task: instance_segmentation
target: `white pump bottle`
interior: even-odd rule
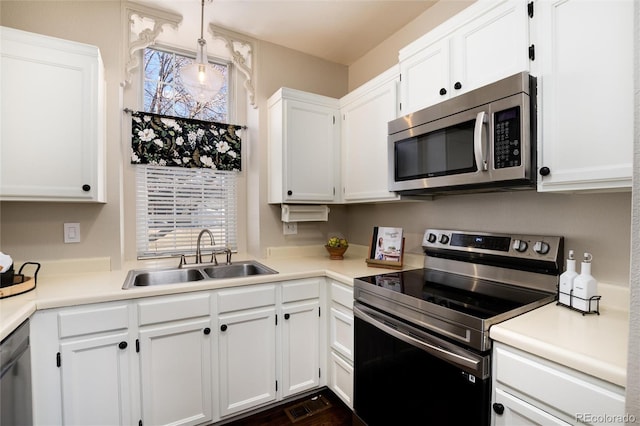
[[[567,306],[571,306],[571,293],[573,289],[575,278],[579,275],[576,271],[576,262],[574,256],[574,250],[569,250],[569,256],[566,262],[566,271],[560,275],[559,286],[559,302]]]
[[[589,299],[597,295],[597,282],[591,274],[591,267],[592,255],[589,253],[584,253],[583,261],[581,264],[581,270],[580,275],[577,276],[574,281],[573,292],[573,307],[574,307],[584,312],[589,312],[595,306],[590,306]]]

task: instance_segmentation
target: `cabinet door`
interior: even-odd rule
[[[498,388],[495,391],[495,398],[494,409],[492,412],[493,426],[509,426],[513,425],[526,426],[545,426],[549,425],[564,426],[568,426],[569,424],[558,418]],[[503,410],[501,414],[496,413],[496,403]]]
[[[318,386],[320,373],[320,345],[319,341],[320,331],[320,318],[319,303],[317,299],[298,303],[290,303],[283,306],[282,339],[282,396],[286,397]]]
[[[92,337],[60,343],[60,364],[62,395],[62,407],[63,425],[129,425],[134,422],[131,418],[130,369],[129,353],[131,349],[127,342],[128,333],[124,332],[98,337]]]
[[[328,384],[331,390],[345,402],[349,407],[353,407],[353,375],[354,371],[352,363],[345,360],[334,351],[330,351],[329,362],[330,375]]]
[[[264,403],[275,401],[276,397],[275,350],[275,339],[276,328],[275,319],[276,313],[275,306],[226,314],[219,317],[219,337],[218,350],[219,366],[218,377],[220,389],[220,405],[221,417],[251,408]]]
[[[0,200],[64,201],[105,201],[104,182],[103,74],[99,50],[95,47],[1,27],[0,32],[2,37],[1,50],[1,80],[0,189]]]
[[[601,1],[567,0],[544,0],[536,3],[540,38],[536,50],[541,62],[541,74],[538,79],[540,99],[539,165],[541,174],[538,184],[538,191],[558,191],[627,189],[631,187],[633,150],[634,101],[633,82],[633,28],[634,2],[629,0]]]
[[[452,39],[452,91],[455,95],[463,93],[496,81],[522,71],[529,70],[528,48],[529,44],[529,18],[527,12],[527,2],[519,0],[510,0],[486,11],[464,25],[456,31]]]
[[[402,79],[400,90],[401,101],[400,108],[400,114],[405,115],[450,98],[450,38],[445,37],[426,47],[412,56],[400,62],[400,68]]]
[[[388,155],[387,142],[388,130],[387,123],[396,118],[398,74],[396,70],[384,81],[378,84],[374,83],[371,89],[365,88],[364,92],[355,98],[348,95],[351,100],[341,108],[343,120],[342,127],[342,165],[343,200],[347,202],[360,202],[394,200],[399,198],[395,193],[388,190]]]
[[[209,318],[185,322],[167,323],[144,328],[140,332],[140,364],[143,423],[155,425],[196,425],[212,420],[212,368],[210,324]]]
[[[299,201],[304,202],[332,202],[335,197],[337,156],[337,144],[339,137],[338,111],[329,107],[296,100],[285,100],[285,113],[284,174],[285,178],[283,198],[285,202]]]

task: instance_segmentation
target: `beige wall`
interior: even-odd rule
[[[1,216],[1,233],[0,248],[18,260],[32,260],[37,261],[66,258],[111,257],[113,267],[118,268],[120,264],[121,241],[120,220],[120,202],[121,168],[119,144],[120,140],[120,113],[118,109],[119,84],[122,67],[121,44],[120,3],[112,1],[73,2],[29,1],[12,1],[2,0],[0,4],[0,24],[11,27],[99,46],[105,67],[107,104],[107,204],[24,203],[16,202],[0,202]],[[82,243],[63,244],[63,222],[80,222]],[[34,103],[34,117],[47,111],[38,111],[38,105]],[[25,157],[15,161],[28,161],[28,152]]]

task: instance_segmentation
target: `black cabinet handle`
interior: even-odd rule
[[[287,195],[291,196],[293,193],[291,190],[288,190],[287,193]]]
[[[126,341],[121,341],[123,342],[120,342],[118,346],[119,346],[119,348],[123,350],[127,348],[128,345]]]
[[[541,176],[548,176],[550,174],[550,170],[549,168],[545,166],[540,168],[539,172]]]
[[[439,92],[440,95],[446,95],[447,91],[445,88],[441,88]]]
[[[220,330],[224,332],[225,331],[227,330],[227,326],[228,325],[224,324],[220,326]]]
[[[205,327],[207,328],[204,328],[203,332],[205,335],[209,335],[211,333],[211,329],[209,327]]]
[[[500,403],[494,403],[492,407],[493,407],[493,409],[498,415],[502,415],[504,412],[504,405]]]
[[[462,84],[460,82],[456,82],[454,85],[454,89],[458,90],[462,88]]]
[[[285,313],[284,316],[285,320],[288,320],[290,318],[290,314],[289,313]]]
[[[86,192],[89,192],[91,190],[91,186],[87,184],[85,184],[82,186],[82,190]]]

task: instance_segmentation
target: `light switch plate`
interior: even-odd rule
[[[64,243],[78,243],[81,241],[80,234],[80,223],[64,223]]]

